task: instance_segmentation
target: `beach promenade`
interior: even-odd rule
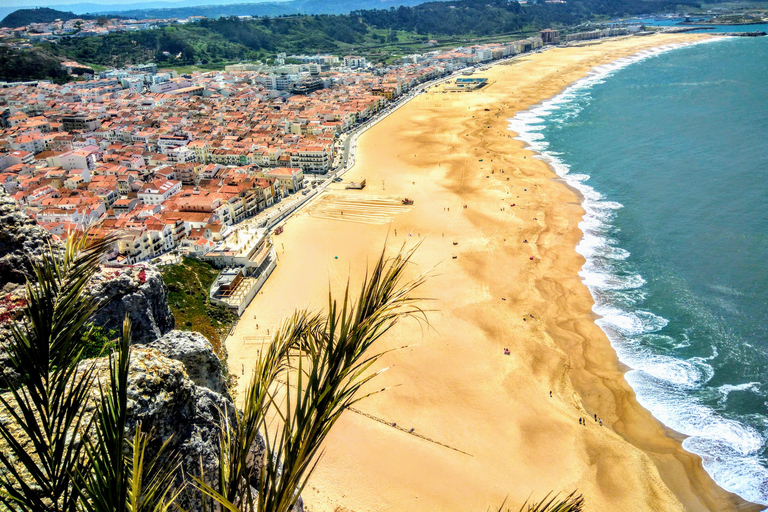
[[[578,197],[507,130],[507,120],[517,112],[554,95],[593,68],[653,47],[693,41],[709,36],[668,34],[620,39],[528,55],[474,74],[489,78],[490,85],[472,93],[444,93],[433,86],[358,137],[354,166],[344,180],[367,180],[365,190],[345,190],[337,183],[285,222],[285,231],[274,239],[280,263],[227,340],[230,368],[245,371],[239,382],[242,391],[261,345],[296,307],[326,308],[329,286],[340,298],[349,277],[355,294],[367,268],[386,245],[389,254],[421,242],[413,260],[413,276],[432,269],[434,275],[419,292],[429,299],[429,327],[412,320],[400,323],[377,345],[379,350],[405,347],[387,354],[378,366],[390,368],[374,380],[372,389],[395,386],[360,403],[342,417],[327,441],[324,457],[303,495],[308,512],[460,512],[497,510],[505,498],[513,511],[527,498],[542,499],[549,491],[584,493],[589,511],[719,511],[760,509],[717,487],[703,469],[699,459],[681,449],[681,438],[658,423],[636,401],[607,339],[594,322],[591,296],[577,275],[584,259],[574,251],[581,236],[578,223],[583,213]],[[401,204],[407,196],[414,205]]]

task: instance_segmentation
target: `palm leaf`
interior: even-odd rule
[[[196,482],[199,488],[222,509],[267,512],[286,512],[293,508],[320,458],[323,441],[344,410],[356,401],[358,393],[376,374],[370,374],[370,369],[384,353],[367,354],[371,345],[403,318],[416,315],[425,319],[425,313],[411,293],[426,280],[425,274],[401,285],[413,250],[401,252],[389,260],[383,252],[364,282],[359,297],[353,301],[348,284],[340,305],[329,292],[328,312],[324,315],[299,310],[283,324],[267,349],[257,362],[253,377],[246,391],[243,413],[238,415],[236,426],[223,425],[221,438],[222,460],[218,489],[198,478]],[[262,433],[266,447],[263,461],[247,460],[258,434]],[[256,487],[257,496],[251,496],[251,485]]]
[[[143,432],[139,422],[131,442],[126,438],[128,379],[130,359],[130,320],[126,317],[123,326],[123,333],[117,346],[117,353],[109,355],[109,380],[106,386],[100,387],[100,402],[93,434],[84,440],[87,459],[87,469],[80,472],[76,484],[85,499],[81,503],[82,510],[89,512],[160,512],[166,510],[181,492],[184,486],[170,486],[172,480],[180,466],[179,454],[171,454],[164,458],[171,438],[165,442],[149,462],[144,461],[151,435]]]
[[[568,495],[563,498],[559,498],[559,493],[553,495],[550,491],[542,501],[531,503],[527,500],[520,508],[518,512],[582,512],[584,509],[585,501],[582,495],[577,493],[577,491],[573,491]],[[498,510],[498,512],[503,512],[506,501],[506,498]],[[511,512],[511,509],[507,509],[507,512]]]
[[[62,250],[50,245],[39,260],[31,262],[35,280],[26,283],[27,301],[22,322],[12,325],[12,338],[8,351],[12,366],[22,377],[21,383],[3,383],[11,391],[0,398],[0,404],[12,421],[0,423],[0,435],[8,448],[0,461],[5,470],[0,479],[1,499],[14,501],[13,508],[19,510],[72,510],[78,500],[78,493],[72,490],[72,475],[82,466],[84,445],[77,439],[90,427],[84,416],[94,376],[92,365],[77,367],[83,349],[82,336],[89,318],[100,306],[87,292],[91,279],[98,270],[98,262],[114,241],[110,238],[88,244],[86,237],[71,236]]]

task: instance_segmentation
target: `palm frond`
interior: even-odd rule
[[[584,509],[585,501],[582,495],[577,493],[577,491],[573,491],[568,495],[563,498],[559,498],[559,493],[553,495],[551,491],[541,501],[532,503],[527,501],[520,507],[519,512],[582,512]],[[497,512],[503,512],[506,499],[499,508]],[[510,512],[512,510],[506,509]]]
[[[163,512],[181,492],[183,487],[169,485],[180,465],[179,454],[168,454],[161,466],[160,461],[166,454],[170,439],[165,442],[150,461],[144,461],[151,435],[143,432],[139,422],[132,440],[126,438],[129,366],[130,362],[130,320],[126,317],[123,324],[123,332],[118,344],[116,354],[109,354],[109,382],[100,388],[100,402],[92,435],[84,439],[87,464],[85,470],[81,470],[75,482],[84,499],[80,503],[81,509],[87,512]]]
[[[221,412],[222,424],[220,438],[220,454],[217,490],[209,484],[205,483],[202,477],[194,479],[204,495],[226,508],[244,506],[248,503],[254,503],[251,487],[257,478],[261,462],[253,460],[257,455],[259,431],[263,428],[272,399],[272,389],[280,375],[289,369],[289,354],[294,351],[303,349],[301,343],[309,333],[318,330],[321,324],[321,316],[304,311],[294,313],[276,333],[273,340],[259,358],[253,376],[245,394],[243,411],[236,416],[237,420],[234,425],[230,423],[228,411]]]
[[[87,469],[78,470],[79,479],[74,480],[79,490],[86,497],[81,506],[88,512],[126,512],[128,491],[128,476],[126,468],[126,449],[125,428],[127,409],[127,382],[129,363],[130,323],[126,317],[123,326],[123,332],[119,342],[117,353],[108,355],[109,369],[109,380],[106,386],[100,386],[100,402],[96,417],[93,435],[84,440],[87,459],[89,463]]]
[[[0,404],[12,421],[0,423],[0,436],[7,446],[7,453],[0,457],[0,463],[6,470],[0,478],[0,489],[4,495],[23,504],[12,507],[19,510],[72,510],[79,494],[72,491],[72,477],[82,464],[84,445],[77,440],[89,427],[84,413],[94,376],[92,364],[80,369],[77,365],[83,350],[82,336],[89,318],[100,305],[87,292],[92,278],[98,270],[98,263],[113,242],[111,238],[89,243],[86,236],[79,237],[71,236],[62,251],[50,244],[40,259],[31,263],[35,279],[26,283],[27,301],[22,322],[12,325],[12,340],[8,348],[11,364],[22,377],[21,383],[2,383],[11,389],[6,396],[0,397]]]
[[[425,314],[412,294],[427,279],[424,274],[402,284],[413,251],[401,250],[395,257],[387,259],[384,252],[364,280],[359,296],[353,300],[348,284],[340,303],[329,293],[327,314],[298,311],[284,323],[257,362],[253,377],[246,391],[244,410],[238,417],[236,426],[222,428],[222,465],[226,461],[229,467],[220,470],[219,489],[196,479],[199,488],[223,509],[265,512],[287,512],[293,508],[320,458],[323,442],[343,411],[357,400],[359,391],[378,374],[369,371],[385,352],[369,354],[370,347],[402,318],[413,316],[426,320]],[[263,435],[266,453],[261,461],[253,461],[253,446],[259,433]],[[258,496],[251,496],[251,486],[255,487]]]
[[[145,461],[148,445],[153,436],[149,433],[143,432],[139,422],[130,448],[131,458],[128,472],[129,482],[128,509],[132,512],[164,512],[170,509],[185,487],[184,485],[176,485],[173,481],[181,466],[181,457],[179,453],[170,450],[172,438],[167,439],[148,462]]]

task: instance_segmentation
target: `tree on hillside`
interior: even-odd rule
[[[66,70],[61,65],[60,60],[41,49],[23,50],[18,50],[6,47],[0,47],[0,76],[6,81],[22,81],[44,79],[50,79],[57,83],[65,83],[69,77]]]

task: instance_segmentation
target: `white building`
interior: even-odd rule
[[[366,67],[367,63],[365,57],[348,56],[344,56],[344,67],[355,68]]]
[[[93,170],[97,161],[98,153],[98,147],[94,146],[88,146],[81,149],[78,149],[54,156],[50,160],[51,166],[57,166],[69,171],[74,169]]]
[[[165,180],[156,180],[151,183],[144,184],[137,195],[139,199],[143,204],[158,205],[162,203],[170,197],[180,192],[182,185],[181,181]]]
[[[197,158],[196,153],[188,147],[184,146],[179,146],[181,147],[176,147],[167,152],[168,162],[180,164],[191,162],[196,162]]]

